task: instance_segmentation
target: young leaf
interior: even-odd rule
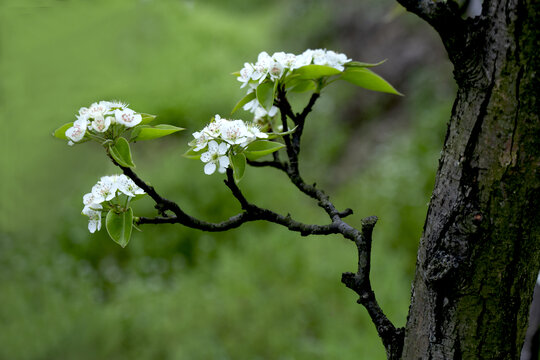
[[[239,183],[242,178],[243,178],[245,170],[246,164],[246,158],[244,154],[242,153],[238,153],[240,154],[230,155],[231,164],[233,169],[234,178],[236,183]]]
[[[298,126],[295,126],[295,127],[285,132],[277,133],[268,133],[268,139],[272,139],[276,138],[280,136],[283,136],[291,134],[296,130]]]
[[[133,131],[131,141],[135,141],[148,140],[163,137],[179,131],[184,130],[184,128],[177,127],[172,125],[164,124],[158,124],[160,125],[152,126],[144,125],[137,128]]]
[[[363,88],[374,91],[389,93],[399,95],[404,95],[400,93],[385,80],[381,77],[370,70],[366,68],[358,67],[350,67],[345,70],[340,78],[341,79]]]
[[[274,91],[275,87],[273,82],[269,81],[265,81],[258,86],[256,90],[256,95],[257,99],[262,106],[268,111],[270,110],[273,104],[274,98]]]
[[[307,65],[299,68],[294,71],[295,74],[298,74],[300,79],[316,79],[328,76],[337,75],[341,73],[341,71],[332,67],[323,65],[317,65],[313,64],[311,65]]]
[[[133,220],[133,213],[132,208],[128,208],[127,211],[121,213],[117,213],[113,210],[109,211],[106,217],[106,228],[108,233],[112,240],[119,244],[120,246],[125,247],[128,243],[130,239],[132,230]]]
[[[235,106],[231,112],[231,115],[235,112],[240,108],[246,104],[256,98],[256,94],[255,92],[251,92],[241,99]]]
[[[139,124],[144,125],[149,123],[153,121],[156,117],[156,115],[147,114],[143,113],[140,113],[142,120]]]
[[[58,128],[53,132],[53,136],[57,137],[57,138],[65,140],[69,140],[66,136],[65,134],[66,130],[73,126],[73,122],[69,122],[71,123],[67,123]]]
[[[135,194],[135,196],[130,198],[130,202],[133,202],[139,200],[143,198],[148,194],[145,193],[143,194]]]
[[[199,160],[201,156],[202,152],[203,151],[195,152],[192,147],[182,155],[184,157],[190,159]]]
[[[119,137],[114,144],[109,146],[109,152],[116,162],[120,165],[124,167],[135,167],[135,165],[132,161],[130,148],[129,144],[125,138]]]
[[[287,91],[296,92],[300,93],[301,92],[312,91],[316,90],[316,86],[315,82],[311,79],[294,79],[296,80],[290,82]]]
[[[244,151],[246,157],[250,160],[255,160],[261,157],[272,153],[279,150],[285,146],[281,143],[275,142],[262,140],[258,140],[253,142],[248,145]]]
[[[383,60],[377,63],[369,63],[354,61],[349,62],[344,64],[345,67],[373,67],[378,66],[386,62],[386,60]]]

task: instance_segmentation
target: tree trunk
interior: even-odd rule
[[[484,0],[482,16],[463,20],[456,5],[450,0],[397,0],[409,10],[426,20],[439,32],[453,64],[458,90],[451,117],[419,249],[411,302],[401,359],[519,359],[528,321],[529,307],[540,264],[540,109],[538,100],[540,53],[540,4],[538,0]]]

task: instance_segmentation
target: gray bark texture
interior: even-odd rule
[[[484,0],[482,15],[464,20],[457,5],[450,0],[398,0],[402,5],[428,22],[438,31],[453,64],[458,90],[450,121],[419,249],[411,302],[405,333],[403,352],[391,358],[416,359],[519,359],[528,323],[529,308],[540,264],[540,107],[537,96],[540,88],[539,74],[540,56],[540,2],[536,0]]]

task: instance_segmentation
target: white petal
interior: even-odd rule
[[[214,162],[210,162],[205,165],[204,170],[205,174],[210,175],[214,173],[216,169],[216,164]]]
[[[230,162],[228,157],[226,156],[222,156],[218,158],[219,162],[220,168],[226,168],[228,167]]]
[[[202,156],[200,158],[202,162],[207,163],[211,160],[211,154],[210,152],[206,152],[200,155]]]
[[[229,144],[225,143],[220,143],[218,149],[217,148],[219,156],[220,155],[224,155],[227,151],[229,147]]]
[[[208,147],[209,153],[213,153],[217,152],[218,148],[218,143],[214,140],[213,140],[208,143]]]

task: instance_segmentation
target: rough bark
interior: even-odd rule
[[[439,33],[453,64],[458,89],[438,170],[435,187],[430,204],[419,249],[411,303],[406,329],[402,359],[519,359],[528,321],[529,307],[540,263],[540,129],[538,93],[540,56],[540,3],[535,0],[512,0],[484,1],[482,15],[464,20],[452,1],[397,0],[404,6],[430,23]]]

